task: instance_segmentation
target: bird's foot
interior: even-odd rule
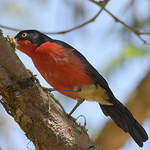
[[[47,94],[50,100],[51,98],[58,106],[59,104],[59,106],[64,113],[67,114],[65,110],[61,104],[54,96],[51,92],[51,89],[53,88],[47,88],[43,87],[43,89]]]
[[[79,115],[75,120],[76,124],[75,122],[75,127],[80,133],[87,132],[86,125],[86,117],[83,115]],[[84,120],[84,122],[82,126],[81,123],[77,123],[77,121],[79,118],[83,118]]]
[[[73,118],[71,115],[70,117],[67,113],[67,115],[69,118],[70,119],[74,122],[73,126],[76,130],[77,128],[77,131],[81,132],[79,133],[87,132],[86,125],[86,119],[84,115],[80,115],[76,118]],[[77,122],[79,118],[83,118],[84,120],[84,121],[83,125],[80,125],[82,124]]]

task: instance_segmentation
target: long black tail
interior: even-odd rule
[[[128,132],[138,145],[141,147],[143,146],[143,142],[144,142],[148,140],[148,136],[146,132],[142,126],[136,121],[130,111],[122,104],[117,100],[115,99],[113,103],[115,104],[111,105],[101,105],[100,103],[100,107],[101,107],[103,112],[106,116],[110,116],[115,123],[122,129],[126,132]]]

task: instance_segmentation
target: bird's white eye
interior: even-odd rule
[[[28,34],[26,33],[22,33],[22,37],[24,38],[27,37]]]

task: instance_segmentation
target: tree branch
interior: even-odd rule
[[[102,8],[103,8],[104,11],[110,15],[115,21],[120,23],[121,24],[126,28],[135,34],[144,44],[148,44],[147,41],[146,41],[140,36],[146,34],[150,34],[149,32],[141,32],[135,29],[128,25],[123,21],[121,20],[113,14],[108,10],[105,8],[104,9],[102,3],[100,2],[98,2],[94,0],[88,0],[91,2],[97,5]]]
[[[137,120],[141,123],[145,120],[150,117],[150,112],[150,91],[149,93],[150,85],[150,71],[141,82],[134,92],[130,95],[126,105],[133,114]],[[116,150],[123,146],[128,139],[130,138],[128,134],[126,134],[111,121],[108,121],[105,126],[99,134],[96,140],[96,142],[97,144],[102,146],[103,148],[107,150],[107,149]],[[109,141],[109,145],[108,143],[107,141]],[[111,132],[111,137],[110,135]]]
[[[5,25],[0,24],[0,27],[4,29],[13,31],[18,32],[22,30],[17,28],[7,26]]]
[[[150,33],[150,32],[142,32],[135,29],[128,25],[123,21],[121,20],[113,14],[108,10],[105,8],[106,4],[110,1],[109,0],[105,0],[104,2],[92,0],[87,0],[99,6],[100,7],[102,8],[98,11],[98,13],[97,14],[87,21],[85,21],[85,22],[81,24],[66,30],[58,31],[54,32],[40,31],[46,34],[65,34],[69,32],[71,32],[87,25],[95,21],[99,15],[100,15],[103,10],[109,14],[115,21],[120,23],[121,24],[126,28],[132,32],[145,44],[149,45],[146,40],[145,40],[140,36],[143,35],[149,35]],[[24,29],[15,28],[0,24],[0,26],[1,28],[13,31],[18,32]]]
[[[42,32],[45,34],[64,34],[78,29],[89,24],[90,23],[94,22],[98,16],[99,16],[103,9],[99,10],[97,14],[87,21],[86,21],[83,23],[77,26],[73,27],[69,29],[56,32],[53,32],[41,31]],[[0,24],[0,26],[1,28],[9,30],[18,32],[23,30],[24,29],[20,29],[7,26],[3,25]]]
[[[96,15],[95,15],[90,19],[81,24],[76,26],[69,29],[56,32],[52,32],[42,31],[40,31],[46,34],[63,34],[76,30],[89,24],[93,22],[94,22],[104,9],[104,8],[109,1],[110,0],[106,0],[105,2],[101,4],[102,8],[100,9]],[[24,29],[20,29],[7,26],[0,24],[0,26],[1,28],[9,30],[18,32]]]
[[[26,135],[34,144],[37,150],[98,150],[98,147],[94,146],[93,142],[89,139],[88,135],[85,130],[79,131],[78,128],[82,128],[76,124],[73,118],[68,118],[67,115],[60,111],[56,104],[51,101],[43,90],[39,83],[35,81],[35,80],[31,73],[26,70],[24,66],[21,62],[8,43],[0,33],[0,94],[3,96],[2,103],[5,109],[15,120],[24,131]]]

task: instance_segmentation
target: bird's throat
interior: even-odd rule
[[[31,57],[31,56],[35,51],[38,46],[34,43],[31,42],[27,40],[20,40],[19,42],[18,40],[17,47],[16,48],[27,55]]]

